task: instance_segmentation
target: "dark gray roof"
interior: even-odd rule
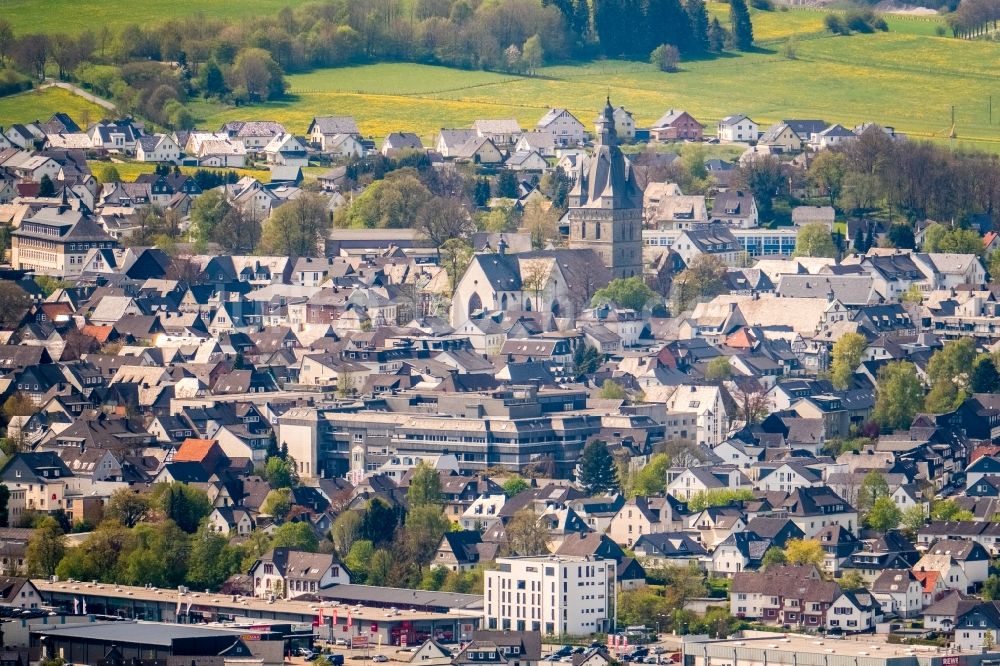
[[[369,605],[382,606],[386,605],[406,608],[415,606],[463,609],[473,609],[482,608],[484,598],[480,595],[435,591],[430,591],[351,584],[341,584],[317,593],[324,598],[335,599],[351,603],[365,603]]]
[[[829,294],[845,305],[866,305],[876,301],[880,298],[874,290],[874,278],[870,275],[784,275],[779,278],[776,293],[781,297],[819,298],[826,299]]]
[[[219,628],[211,628],[181,624],[142,622],[110,622],[61,627],[46,628],[41,624],[32,630],[44,635],[99,641],[117,641],[126,644],[138,643],[166,647],[170,647],[175,639],[197,639],[215,637],[222,635],[240,636],[242,631]]]

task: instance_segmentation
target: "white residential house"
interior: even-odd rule
[[[500,149],[505,149],[514,146],[522,134],[522,130],[516,119],[479,119],[472,124],[477,137],[489,139]]]
[[[976,254],[939,253],[918,253],[914,252],[911,256],[918,269],[927,276],[928,288],[932,290],[944,290],[953,289],[963,284],[979,285],[984,283],[986,278],[986,272],[981,260]]]
[[[325,153],[344,154],[338,149],[338,145],[344,141],[339,137],[349,136],[357,140],[361,137],[358,127],[353,117],[347,116],[330,116],[326,117],[314,117],[307,130],[307,135],[310,142],[314,147]]]
[[[759,125],[747,116],[740,114],[724,117],[717,125],[717,138],[722,142],[756,142],[759,135]]]
[[[332,554],[312,553],[281,547],[271,550],[259,558],[249,572],[253,584],[254,596],[261,598],[270,597],[291,599],[307,594],[315,594],[319,591],[337,584],[343,584],[351,582],[347,570],[335,560]]]
[[[500,519],[499,513],[508,498],[503,494],[496,495],[485,495],[476,499],[463,513],[459,521],[464,530],[471,530],[486,531],[493,527]]]
[[[254,528],[254,522],[248,511],[229,507],[220,507],[214,509],[208,518],[208,523],[211,530],[224,535],[233,534],[244,537],[250,534]]]
[[[189,135],[185,150],[186,154],[197,159],[199,166],[222,168],[244,168],[246,158],[246,149],[243,143],[230,140],[226,133],[216,133],[193,132]]]
[[[631,548],[638,538],[644,535],[679,531],[685,526],[683,516],[677,509],[681,503],[672,497],[647,497],[639,496],[627,501],[610,522],[607,532],[610,538],[620,545]]]
[[[628,142],[634,140],[636,128],[634,118],[631,112],[627,110],[622,106],[614,108],[613,116],[615,131],[619,141]]]
[[[751,489],[752,485],[749,479],[737,468],[729,466],[702,466],[684,468],[671,479],[667,485],[666,490],[668,494],[682,501],[686,501],[701,493],[714,490],[733,489]]]
[[[847,633],[865,632],[874,628],[876,621],[881,615],[881,609],[878,603],[869,592],[842,591],[841,595],[833,602],[827,611],[827,628],[832,629],[839,629]]]
[[[844,144],[848,142],[857,140],[858,136],[852,131],[839,124],[835,124],[828,127],[815,135],[810,142],[810,146],[816,150],[820,150],[837,146]]]
[[[506,168],[518,172],[523,171],[540,172],[548,169],[548,163],[539,153],[534,150],[526,151],[515,151],[508,156],[505,162]]]
[[[263,149],[267,163],[274,165],[297,167],[307,167],[309,162],[306,145],[292,134],[285,133],[275,136]]]
[[[731,226],[743,229],[756,228],[759,224],[758,208],[754,197],[752,193],[739,190],[729,190],[718,193],[713,203],[710,219],[714,222],[722,222]]]
[[[727,403],[723,389],[718,386],[680,385],[666,401],[667,412],[694,412],[697,416],[697,444],[711,447],[723,441],[729,433],[730,423],[735,414]]]
[[[360,139],[355,135],[343,133],[331,136],[324,139],[323,144],[325,147],[323,152],[335,157],[360,157],[365,155],[365,148]]]
[[[812,487],[822,485],[823,479],[821,474],[799,462],[787,462],[772,470],[762,469],[756,485],[756,489],[768,492],[790,492],[801,487]]]
[[[38,125],[31,123],[23,125],[15,123],[10,125],[4,133],[5,138],[9,144],[22,149],[30,150],[34,148],[34,142],[37,140],[44,140],[46,136],[44,132]]]
[[[921,584],[908,569],[888,569],[883,571],[870,586],[872,594],[880,604],[884,612],[891,612],[903,617],[911,617],[921,614],[923,596]]]
[[[588,635],[607,631],[612,621],[617,567],[614,561],[591,557],[561,556],[536,556],[528,557],[496,558],[497,568],[486,572],[485,589],[484,619],[487,629],[541,632],[548,635]]]
[[[175,163],[180,159],[181,149],[170,135],[164,134],[156,134],[151,136],[140,137],[136,146],[136,160],[142,162],[164,162]]]
[[[523,133],[514,146],[514,153],[518,152],[533,151],[544,157],[553,157],[556,153],[557,146],[555,137],[550,131],[533,131]]]
[[[586,127],[571,113],[565,108],[552,108],[538,122],[536,126],[538,130],[551,132],[557,145],[562,146],[575,146],[584,142]]]
[[[956,559],[948,555],[934,555],[927,553],[913,567],[913,572],[918,575],[927,573],[936,574],[947,589],[953,589],[963,593],[968,592],[971,584],[963,568]]]
[[[970,588],[975,587],[986,581],[989,575],[990,555],[984,546],[975,541],[960,539],[943,539],[933,544],[928,550],[921,562],[928,557],[950,557],[962,570]]]

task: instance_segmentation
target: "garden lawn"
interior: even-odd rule
[[[155,172],[156,165],[151,163],[133,162],[121,162],[87,161],[93,171],[97,171],[107,165],[114,166],[123,182],[134,182],[140,175]],[[234,171],[241,177],[246,176],[251,176],[264,183],[270,182],[270,174],[269,170],[245,169],[220,169],[196,167],[181,167],[182,173],[192,175],[200,169],[222,173]]]

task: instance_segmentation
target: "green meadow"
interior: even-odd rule
[[[231,119],[271,119],[283,122],[293,132],[304,133],[310,120],[317,115],[353,115],[364,133],[377,139],[392,131],[411,130],[430,140],[441,127],[465,127],[478,118],[514,117],[531,128],[550,106],[567,107],[588,124],[607,95],[633,112],[639,126],[650,125],[669,108],[685,108],[713,130],[715,121],[732,113],[745,113],[763,125],[790,117],[820,118],[850,126],[872,120],[917,137],[948,141],[954,108],[956,144],[1000,153],[1000,107],[990,115],[992,97],[1000,105],[1000,44],[937,36],[944,23],[942,17],[886,16],[890,32],[866,35],[832,36],[823,30],[824,11],[796,8],[785,11],[752,11],[758,49],[751,53],[682,62],[680,72],[667,74],[641,62],[600,61],[544,67],[533,77],[405,63],[384,63],[322,70],[289,76],[290,96],[279,102],[239,108],[194,99],[189,104],[201,127],[214,128]],[[62,91],[45,92],[0,99],[0,124],[34,119],[58,110],[100,118],[100,110]],[[126,16],[166,17],[192,11],[236,17],[252,12],[275,11],[290,0],[257,0],[253,3],[224,3],[213,0],[179,0],[173,3],[134,0]],[[117,26],[119,13],[100,0],[52,0],[46,4],[47,28],[80,24],[79,16]],[[4,15],[18,25],[34,3],[24,0],[0,0]],[[709,12],[727,21],[728,5],[712,1]]]
[[[918,137],[944,140],[950,135],[952,106],[955,111],[956,143],[1000,152],[1000,80],[994,74],[1000,63],[1000,45],[983,41],[967,41],[933,35],[940,18],[892,18],[894,31],[867,35],[832,36],[822,31],[823,11],[799,10],[754,13],[755,34],[761,46],[754,53],[683,62],[678,73],[662,73],[646,63],[607,61],[545,67],[532,77],[412,64],[388,63],[323,70],[289,77],[291,98],[250,110],[198,102],[191,107],[203,125],[214,126],[231,119],[252,117],[278,120],[301,133],[315,115],[354,115],[364,133],[379,138],[392,131],[409,130],[431,139],[441,127],[460,127],[482,117],[512,117],[531,128],[550,106],[567,107],[588,124],[607,95],[633,112],[640,127],[652,123],[669,108],[685,108],[709,127],[727,114],[744,113],[763,124],[791,117],[819,118],[851,126],[873,120]],[[795,39],[793,58],[783,46],[792,35]],[[711,3],[712,13],[724,13],[725,5]],[[990,96],[995,97],[998,107],[990,119]]]

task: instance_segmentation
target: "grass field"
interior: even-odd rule
[[[33,91],[6,97],[0,97],[0,126],[6,126],[12,123],[21,123],[39,120],[45,122],[54,112],[61,111],[68,113],[81,125],[86,121],[95,122],[108,115],[108,111],[60,88],[49,88],[41,91]]]
[[[937,17],[886,16],[891,32],[835,38],[823,30],[824,11],[797,7],[786,11],[752,11],[758,50],[750,54],[684,62],[679,73],[665,74],[644,63],[608,61],[547,67],[532,77],[411,64],[388,63],[331,69],[290,76],[291,94],[286,100],[246,109],[199,101],[189,103],[201,127],[214,128],[231,119],[274,119],[300,135],[316,115],[353,115],[364,133],[377,139],[392,131],[409,130],[431,140],[441,127],[463,127],[477,118],[513,117],[531,128],[550,106],[567,107],[588,125],[607,96],[633,111],[639,126],[648,126],[669,108],[686,108],[714,131],[715,121],[728,114],[745,112],[763,125],[787,117],[821,118],[851,126],[864,121],[877,121],[918,137],[947,140],[954,106],[958,144],[1000,152],[1000,109],[989,118],[991,97],[1000,105],[1000,80],[994,74],[1000,62],[1000,45],[983,41],[971,42],[935,36],[944,19]],[[57,109],[93,119],[103,115],[100,110],[60,90],[0,100],[0,124],[46,117]],[[223,3],[216,0],[180,0],[171,4],[137,0],[129,6],[156,16],[179,15],[196,7],[207,15],[232,15],[270,10],[306,0],[258,0],[252,3]],[[46,4],[52,30],[62,21],[76,22],[83,13],[112,24],[119,19],[102,0],[52,0]],[[26,0],[0,0],[0,8],[17,24],[33,3]],[[709,12],[728,22],[728,4],[709,2]],[[796,36],[795,59],[785,58],[783,46],[791,36]]]
[[[123,182],[133,182],[142,174],[155,172],[156,164],[131,162],[114,162],[110,164],[115,167]],[[262,182],[266,183],[270,181],[270,172],[266,170],[248,169],[205,169],[211,171],[224,172],[234,171],[240,176],[251,176]],[[93,170],[97,170],[110,163],[102,161],[87,161]],[[182,172],[189,175],[193,175],[199,169],[195,167],[181,167]]]
[[[87,29],[96,30],[105,25],[114,29],[130,24],[143,24],[148,22],[200,14],[209,17],[224,17],[239,18],[267,13],[276,13],[285,7],[303,4],[309,0],[255,0],[251,1],[209,0],[131,0],[126,4],[105,0],[0,0],[0,16],[11,22],[16,32],[77,33]]]
[[[919,137],[945,140],[951,127],[951,107],[955,105],[957,142],[1000,153],[1000,82],[994,72],[1000,61],[1000,44],[932,36],[937,19],[901,18],[895,20],[911,30],[837,38],[822,32],[823,12],[797,9],[784,12],[754,12],[755,32],[763,45],[755,53],[682,63],[682,71],[667,75],[646,64],[608,61],[543,68],[535,78],[408,64],[383,64],[332,69],[289,77],[293,97],[249,111],[200,102],[192,109],[206,127],[218,126],[226,120],[249,117],[278,120],[302,134],[315,115],[354,115],[364,133],[379,138],[392,131],[411,130],[431,139],[441,127],[462,127],[482,117],[513,117],[529,128],[552,106],[568,108],[588,125],[607,94],[634,112],[638,126],[648,126],[669,108],[686,108],[712,130],[716,120],[732,113],[746,113],[762,124],[790,117],[820,118],[850,126],[866,121],[877,121]],[[782,56],[781,44],[792,34],[799,36],[794,60]],[[997,98],[998,108],[991,125],[988,113],[990,96]],[[712,13],[720,13],[726,6],[711,2]]]

